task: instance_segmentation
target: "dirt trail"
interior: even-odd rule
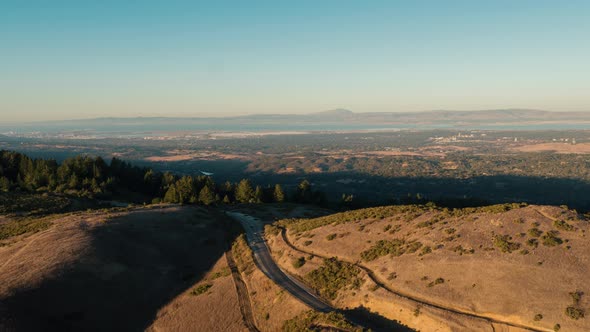
[[[472,318],[485,320],[490,323],[491,327],[495,331],[494,323],[536,332],[549,332],[553,330],[527,326],[522,324],[510,322],[463,310],[463,309],[451,307],[431,302],[425,299],[418,298],[390,288],[387,284],[377,277],[373,271],[367,267],[357,262],[348,261],[338,257],[338,259],[358,267],[367,273],[368,276],[378,285],[387,291],[395,295],[414,302],[423,306],[425,306]],[[312,255],[326,259],[331,257],[325,256],[296,247],[288,238],[285,228],[281,228],[281,235],[285,243],[292,249],[308,255]]]
[[[242,279],[232,254],[231,248],[226,251],[225,257],[226,256],[227,263],[231,271],[232,276],[238,297],[239,304],[240,308],[245,324],[250,332],[259,332],[255,322],[250,300],[248,293],[247,287]]]

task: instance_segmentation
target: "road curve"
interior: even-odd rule
[[[266,276],[295,297],[310,307],[317,311],[326,313],[336,310],[317,296],[304,285],[295,279],[290,277],[277,266],[272,258],[269,250],[262,236],[263,232],[263,227],[261,222],[257,219],[251,216],[235,212],[227,212],[228,216],[239,221],[246,232],[248,243],[253,252],[255,262],[258,267]]]
[[[309,288],[306,285],[282,271],[274,261],[263,237],[263,223],[257,218],[241,213],[227,211],[227,215],[241,223],[246,233],[248,244],[252,250],[255,262],[257,266],[266,276],[299,300],[313,309],[319,312],[341,312],[348,321],[358,326],[377,332],[385,331],[390,332],[400,332],[415,331],[395,321],[388,321],[386,326],[379,322],[372,321],[369,319],[347,311],[335,308],[318,296]]]

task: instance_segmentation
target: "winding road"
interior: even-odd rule
[[[236,212],[226,212],[231,217],[239,221],[242,225],[246,232],[248,243],[253,252],[254,258],[257,266],[266,276],[305,304],[317,311],[326,313],[336,310],[317,296],[308,288],[296,279],[289,276],[279,268],[272,258],[269,250],[262,236],[263,232],[263,226],[261,221],[251,216]]]
[[[340,312],[350,322],[356,325],[375,331],[402,332],[415,331],[407,327],[394,321],[387,321],[386,325],[382,322],[376,322],[362,316],[333,307],[328,303],[318,296],[308,287],[297,279],[290,276],[281,269],[274,261],[263,237],[263,223],[255,217],[237,212],[228,212],[225,213],[230,217],[240,222],[246,232],[248,244],[252,250],[255,262],[257,266],[266,276],[299,300],[316,311],[325,313],[332,312]]]

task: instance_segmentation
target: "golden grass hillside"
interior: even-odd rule
[[[242,317],[236,302],[235,290],[231,278],[224,273],[225,231],[210,211],[201,208],[170,206],[153,206],[137,208],[98,210],[46,216],[17,219],[7,217],[0,219],[0,228],[5,236],[1,239],[0,254],[0,331],[38,331],[42,330],[85,331],[134,331],[154,327],[160,330],[210,330],[214,327],[229,331],[243,331]],[[190,295],[204,282],[212,285],[206,294]],[[191,317],[180,317],[173,312],[186,312]],[[208,299],[220,299],[220,301],[203,301]]]
[[[355,289],[354,284],[337,287],[333,301],[342,307],[362,304],[390,318],[424,330],[460,330],[474,325],[464,323],[472,319],[485,326],[486,318],[490,320],[486,329],[492,330],[492,324],[496,330],[581,331],[590,330],[590,317],[584,317],[590,309],[590,273],[590,243],[587,238],[588,222],[584,216],[562,207],[507,204],[480,208],[452,210],[428,206],[395,206],[358,210],[312,219],[288,219],[267,228],[267,235],[274,254],[282,267],[312,285],[320,268],[326,264],[322,257],[333,257],[366,269],[382,287],[365,277]],[[281,236],[280,227],[286,227],[286,239]],[[323,277],[329,279],[331,274],[325,268]],[[485,319],[481,320],[460,313],[472,314]],[[435,306],[421,305],[420,301]]]

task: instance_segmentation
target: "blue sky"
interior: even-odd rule
[[[358,112],[448,109],[534,108],[563,111],[590,111],[590,1],[497,0],[493,1],[317,1],[4,1],[0,2],[0,121],[14,121],[115,116],[187,115],[202,116],[254,113],[306,113],[336,108],[346,108]]]

